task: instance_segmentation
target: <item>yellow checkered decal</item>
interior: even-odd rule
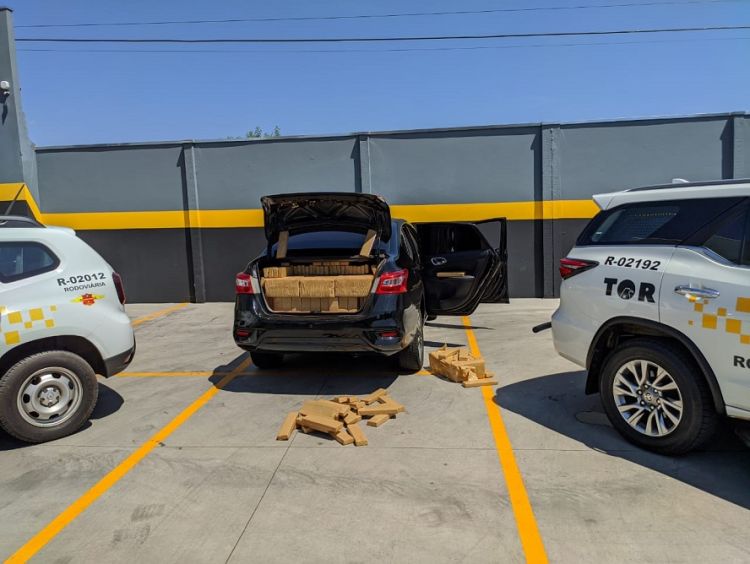
[[[22,310],[10,311],[4,306],[0,306],[0,328],[6,345],[16,345],[22,341],[22,333],[26,330],[43,327],[46,328],[51,328],[55,327],[54,313],[58,308],[55,306],[49,306],[45,315],[45,308],[32,308],[28,310]]]
[[[715,313],[706,312],[704,306],[708,304],[708,300],[702,300],[692,299],[694,312],[701,314],[699,322],[701,328],[711,330],[723,330],[727,333],[737,335],[741,344],[750,345],[750,323],[744,321],[744,327],[742,320],[731,317],[732,314],[724,307],[718,307]],[[736,302],[735,313],[750,313],[750,297],[739,297]],[[688,323],[691,327],[696,325],[695,320],[689,320]],[[743,327],[745,331],[743,334]]]

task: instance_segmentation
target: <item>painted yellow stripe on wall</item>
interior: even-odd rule
[[[57,213],[41,213],[28,188],[25,187],[19,199],[25,200],[37,219],[45,224],[69,227],[79,230],[167,229],[172,228],[236,228],[263,227],[263,214],[261,209],[145,211]],[[392,216],[414,222],[441,221],[476,221],[501,217],[511,220],[572,219],[589,219],[599,211],[593,200],[557,200],[539,202],[533,201],[482,203],[391,205]],[[13,198],[21,185],[17,184],[0,185],[0,199],[8,200]]]
[[[511,220],[556,219],[583,219],[592,217],[600,210],[592,200],[560,200],[539,202],[533,201],[486,203],[448,204],[391,205],[391,212],[393,216],[409,220],[413,222],[456,221],[476,221],[501,217]]]
[[[117,212],[60,213],[43,213],[44,224],[69,227],[81,230],[157,229],[170,228],[228,228],[263,227],[263,214],[261,209],[243,209],[239,210],[161,211]]]

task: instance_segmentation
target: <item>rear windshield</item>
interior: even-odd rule
[[[365,240],[365,234],[347,231],[318,231],[306,233],[289,235],[287,256],[316,256],[321,254],[335,256],[352,256],[358,254]],[[388,252],[388,245],[378,240],[374,247],[374,251]],[[278,244],[273,244],[272,250],[274,255]]]
[[[727,210],[740,202],[741,198],[708,198],[706,199],[689,199],[669,201],[643,202],[622,205],[612,209],[603,211],[594,218],[579,237],[577,245],[656,244],[678,244]]]

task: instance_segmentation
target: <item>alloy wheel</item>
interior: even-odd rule
[[[644,435],[651,437],[663,437],[673,432],[682,420],[683,412],[682,394],[674,378],[662,367],[654,362],[646,360],[632,360],[622,365],[618,370],[613,380],[612,391],[616,406],[623,419],[634,429]]]

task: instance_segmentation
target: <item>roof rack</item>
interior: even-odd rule
[[[44,228],[44,225],[32,218],[24,216],[6,215],[2,215],[0,218],[0,228],[27,228],[31,227]]]
[[[683,182],[678,182],[633,188],[625,190],[625,192],[635,192],[662,189],[669,189],[695,187],[713,185],[726,185],[750,183],[750,178],[746,178],[742,179],[730,179],[707,181]]]

